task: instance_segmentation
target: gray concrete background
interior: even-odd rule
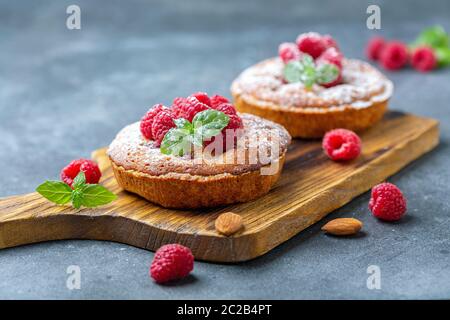
[[[363,48],[368,38],[376,33],[365,28],[367,1],[232,1],[182,0],[138,1],[1,1],[0,7],[0,197],[29,192],[44,180],[57,178],[60,168],[73,158],[88,157],[92,150],[108,144],[121,127],[140,118],[148,106],[158,102],[169,103],[173,97],[201,90],[229,95],[229,85],[242,69],[264,58],[274,55],[280,42],[294,39],[298,33],[311,30],[333,34],[347,56],[363,58]],[[365,233],[362,237],[342,239],[325,236],[320,232],[320,225],[311,227],[261,258],[237,265],[222,265],[197,262],[192,276],[176,285],[158,287],[148,277],[148,268],[154,253],[121,244],[92,241],[64,241],[31,245],[0,251],[0,298],[142,298],[147,299],[206,298],[217,299],[240,298],[354,298],[369,299],[450,298],[449,137],[450,69],[423,75],[407,69],[397,73],[387,73],[397,85],[391,108],[440,119],[442,131],[440,146],[390,179],[408,196],[409,215],[399,223],[383,223],[370,216],[367,207],[369,195],[364,194],[328,217],[355,216],[365,223]],[[382,7],[382,35],[410,42],[423,27],[439,23],[450,31],[450,1],[372,1]],[[68,31],[65,24],[67,5],[79,4],[82,11],[82,30]],[[66,287],[66,267],[79,264],[82,274],[81,290],[70,291]],[[368,265],[380,265],[382,276],[382,290],[368,290],[366,286]]]

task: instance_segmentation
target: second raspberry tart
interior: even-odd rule
[[[238,111],[251,113],[271,120],[283,125],[293,137],[308,138],[315,138],[323,136],[327,131],[337,128],[344,128],[357,131],[369,128],[381,119],[387,108],[388,101],[393,91],[393,84],[380,72],[369,64],[359,60],[344,58],[335,41],[329,36],[312,32],[299,35],[295,43],[282,43],[279,48],[279,57],[271,58],[256,64],[243,71],[230,87]]]

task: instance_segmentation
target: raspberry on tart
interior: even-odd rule
[[[358,60],[344,57],[337,47],[336,41],[332,42],[328,36],[323,36],[317,33],[307,33],[300,35],[297,39],[297,45],[303,57],[309,56],[312,62],[307,67],[302,69],[297,67],[298,72],[314,71],[316,75],[312,78],[309,73],[304,75],[309,77],[310,82],[304,82],[304,77],[300,76],[293,77],[286,70],[292,71],[292,67],[299,63],[305,65],[309,60],[303,60],[285,63],[280,57],[270,58],[254,65],[243,71],[232,83],[231,91],[237,111],[255,114],[283,125],[294,138],[319,138],[329,131],[336,128],[343,128],[355,131],[359,131],[369,128],[379,121],[384,114],[393,91],[393,84],[379,71],[368,63]],[[320,71],[323,65],[333,65],[337,73],[335,77],[323,80]],[[332,68],[328,66],[328,72]]]
[[[213,108],[202,102],[194,95],[184,98],[176,98],[171,108],[163,108],[154,116],[152,124],[152,134],[153,140],[149,140],[141,131],[142,121],[130,125],[121,130],[109,147],[108,152],[116,179],[123,189],[137,194],[159,205],[174,208],[193,208],[217,206],[253,200],[267,193],[280,175],[284,161],[286,151],[291,139],[290,135],[282,126],[253,115],[237,113],[235,107],[222,96],[209,97],[202,93],[199,98],[206,102],[208,97]],[[225,150],[221,143],[214,143],[217,139],[230,140],[234,143],[227,143]],[[144,122],[149,120],[144,116]]]

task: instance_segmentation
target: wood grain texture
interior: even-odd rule
[[[35,193],[0,199],[0,248],[4,248],[43,241],[63,239],[91,239],[115,241],[155,251],[163,244],[176,242],[191,247],[196,259],[220,262],[234,262],[247,260],[260,256],[314,223],[396,172],[412,161],[435,147],[439,140],[438,121],[391,111],[378,125],[362,134],[363,146],[362,156],[349,163],[336,163],[328,160],[321,150],[320,141],[295,140],[288,151],[284,170],[280,179],[270,193],[252,202],[212,209],[191,211],[164,209],[130,193],[120,190],[115,181],[105,149],[94,151],[93,158],[99,162],[104,175],[101,182],[120,196],[114,203],[98,208],[77,210],[69,206],[56,206]],[[242,216],[245,227],[230,238],[215,232],[214,222],[219,213],[231,211]]]

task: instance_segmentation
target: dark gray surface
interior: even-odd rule
[[[334,34],[347,56],[363,58],[363,48],[368,38],[376,33],[365,28],[367,2],[361,1],[187,1],[0,1],[0,196],[30,192],[45,179],[57,178],[60,168],[73,158],[88,157],[92,150],[108,144],[121,127],[140,118],[148,106],[157,102],[169,103],[173,97],[201,90],[229,95],[229,84],[243,68],[274,54],[280,42],[294,39],[298,33],[311,30]],[[408,198],[409,215],[398,224],[380,223],[367,210],[369,195],[365,194],[329,216],[326,220],[342,216],[355,216],[364,222],[365,236],[353,239],[342,239],[324,236],[320,231],[320,225],[313,226],[261,258],[237,265],[222,265],[196,262],[194,275],[176,286],[157,286],[148,277],[148,268],[154,253],[120,244],[92,241],[65,241],[24,246],[0,251],[0,298],[148,298],[152,299],[203,298],[223,299],[232,298],[376,298],[450,298],[449,181],[449,70],[423,75],[410,70],[387,74],[397,85],[391,107],[440,119],[442,131],[440,147],[390,179],[402,189]],[[450,30],[450,1],[386,1],[382,3],[382,35],[409,41],[424,27],[438,23]],[[82,12],[82,30],[67,31],[65,8],[72,3],[80,4]],[[71,291],[66,288],[66,267],[79,264],[82,274],[81,289]],[[380,265],[382,290],[367,290],[367,266]]]

